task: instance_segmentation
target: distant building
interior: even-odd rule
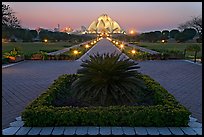
[[[102,14],[97,20],[92,22],[90,26],[88,28],[88,32],[91,33],[124,33],[124,29],[123,31],[120,26],[117,22],[113,20],[106,14]]]
[[[62,29],[61,28],[60,32],[64,32],[69,33],[73,32],[73,29],[70,27],[66,27]]]

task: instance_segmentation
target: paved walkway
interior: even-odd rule
[[[80,66],[81,61],[52,61],[49,60],[45,61],[25,61],[16,65],[6,68],[2,69],[2,129],[8,127],[10,122],[14,121],[17,116],[20,116],[20,112],[22,112],[27,104],[33,100],[49,87],[52,83],[54,79],[63,74],[68,73],[75,73]],[[171,93],[183,104],[192,111],[194,117],[198,119],[199,122],[202,122],[202,83],[202,66],[179,60],[170,60],[168,61],[148,61],[140,62],[139,65],[141,66],[140,70],[141,72],[149,75],[156,80]],[[111,51],[118,50],[110,44],[110,42],[104,39],[97,43],[97,45],[88,53],[97,52],[103,53],[101,52]],[[87,58],[85,55],[83,59]]]
[[[195,64],[182,60],[154,60],[152,61],[148,61],[140,62],[139,64],[141,67],[140,71],[145,74],[149,75],[157,81],[175,97],[179,102],[185,106],[192,112],[192,116],[196,117],[200,123],[201,121],[202,123],[202,65]]]
[[[89,59],[89,56],[87,55],[89,55],[93,54],[92,55],[97,53],[101,54],[108,53],[113,53],[115,52],[116,54],[120,54],[121,52],[117,47],[113,46],[111,42],[106,39],[102,39],[104,40],[100,40],[97,44],[98,45],[91,48],[93,49],[90,49],[88,53],[84,55],[79,59],[77,60],[85,60]],[[123,53],[122,52],[121,58],[128,58],[128,56]]]

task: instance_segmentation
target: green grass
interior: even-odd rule
[[[8,52],[14,48],[14,47],[18,48],[21,52],[23,52],[24,55],[31,55],[31,54],[39,52],[41,50],[47,52],[51,52],[55,51],[68,47],[76,45],[76,43],[72,44],[74,43],[64,42],[49,43],[37,42],[10,42],[8,43],[2,43],[2,53]]]
[[[183,52],[185,48],[189,45],[199,45],[201,49],[201,50],[199,53],[198,51],[197,58],[201,58],[202,54],[202,44],[200,43],[147,43],[143,42],[141,43],[136,44],[136,45],[146,48],[157,51],[168,50],[178,50]],[[189,52],[189,50],[186,54],[186,57],[189,58],[194,58],[194,52]]]

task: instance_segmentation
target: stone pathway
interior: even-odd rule
[[[73,127],[23,127],[24,123],[21,119],[21,117],[17,117],[15,122],[10,123],[10,127],[5,129],[2,131],[3,135],[202,135],[202,124],[198,122],[197,122],[196,118],[190,117],[189,123],[189,127],[105,127],[91,126],[87,126],[79,127],[81,126]]]
[[[116,54],[120,54],[121,52],[117,47],[113,46],[111,42],[106,39],[102,39],[104,40],[101,40],[98,42],[96,46],[94,46],[91,50],[90,49],[88,53],[84,53],[86,54],[84,55],[79,59],[78,58],[79,62],[81,60],[85,60],[89,59],[88,55],[99,53],[100,54],[109,53],[113,53],[115,52]],[[122,52],[121,58],[128,58],[128,56],[123,53]]]
[[[45,61],[25,61],[16,65],[6,68],[2,69],[2,129],[7,128],[12,121],[23,111],[26,105],[37,97],[43,92],[52,84],[53,80],[57,79],[60,75],[68,73],[76,73],[77,69],[80,67],[81,61],[62,61],[64,60],[56,61],[49,60]],[[140,69],[138,70],[144,73],[149,75],[157,81],[173,95],[177,98],[176,99],[189,109],[192,113],[192,116],[198,119],[198,121],[202,123],[202,66],[194,64],[181,60],[159,60],[155,61],[149,61],[139,62]],[[95,47],[90,50],[89,54],[96,53],[97,51],[101,53],[107,52],[111,52],[115,51],[119,53],[119,50],[108,41],[104,39],[99,41]],[[87,59],[87,56],[84,56],[83,59]]]
[[[192,116],[196,117],[200,123],[201,121],[202,123],[202,65],[192,64],[194,63],[187,62],[184,60],[153,60],[151,61],[144,61],[139,63],[140,68],[139,71],[143,73],[148,75],[158,82],[174,96],[178,101],[192,112]]]

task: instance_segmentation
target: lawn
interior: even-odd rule
[[[39,52],[40,50],[46,52],[51,52],[59,50],[65,48],[75,45],[77,45],[72,43],[66,42],[61,42],[51,43],[35,42],[10,42],[8,43],[2,43],[2,53],[8,52],[14,48],[14,47],[18,49],[22,52],[25,54],[23,55],[31,55],[31,54]]]
[[[202,55],[202,43],[147,43],[143,42],[141,43],[136,44],[136,45],[146,48],[151,49],[156,51],[169,50],[178,50],[183,52],[185,48],[189,45],[199,45],[201,49],[200,53],[199,51],[196,57],[201,58]],[[187,52],[186,57],[189,58],[194,58],[194,52]]]

